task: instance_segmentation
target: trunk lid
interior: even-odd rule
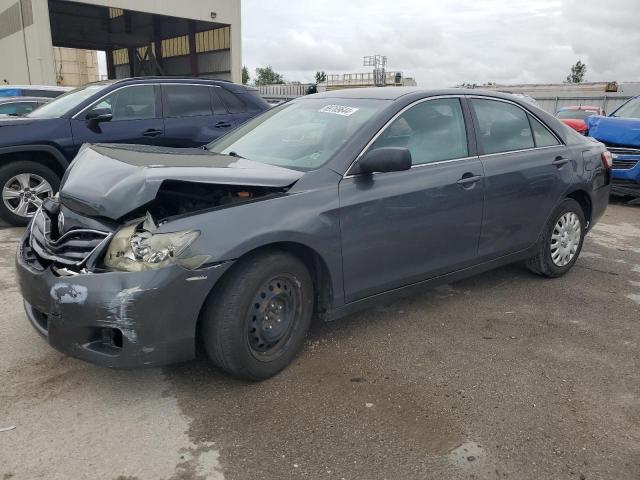
[[[65,174],[60,191],[61,203],[69,208],[83,214],[117,220],[136,209],[154,200],[163,182],[168,180],[210,184],[273,187],[288,187],[301,178],[302,172],[225,155],[217,154],[201,149],[181,149],[136,145],[91,144],[83,147]]]

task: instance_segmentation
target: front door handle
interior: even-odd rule
[[[222,121],[215,123],[215,128],[228,128],[232,126],[231,123],[223,121]]]
[[[557,156],[552,162],[552,164],[559,168],[560,168],[569,162],[571,160],[565,157]]]
[[[483,177],[482,175],[475,175],[471,173],[465,173],[460,180],[459,179],[456,183],[464,188],[469,189],[473,187],[476,183],[480,181]]]
[[[158,129],[148,129],[142,133],[143,136],[148,137],[155,137],[161,135],[162,135],[163,131]]]

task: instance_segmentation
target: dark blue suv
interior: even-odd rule
[[[14,225],[25,225],[45,198],[54,194],[67,167],[84,143],[118,143],[141,144],[170,147],[199,147],[223,135],[248,119],[268,109],[269,105],[260,97],[255,89],[223,81],[160,77],[147,77],[92,83],[71,91],[24,117],[0,120],[0,186],[3,190],[0,205],[0,218]]]

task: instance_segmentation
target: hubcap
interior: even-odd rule
[[[295,326],[295,321],[300,312],[301,302],[301,291],[296,280],[288,275],[283,275],[272,279],[265,283],[258,291],[248,313],[248,339],[250,348],[255,355],[261,358],[272,356],[277,354],[287,342]]]
[[[551,238],[551,257],[555,265],[562,267],[570,263],[574,258],[580,244],[582,232],[580,220],[576,214],[572,212],[568,212],[561,216],[555,226]]]
[[[5,207],[10,211],[18,216],[27,217],[33,216],[42,203],[45,198],[53,196],[53,190],[49,182],[39,175],[27,173],[22,173],[13,177],[7,181],[3,188],[2,196]]]

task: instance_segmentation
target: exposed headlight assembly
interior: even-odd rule
[[[112,239],[105,257],[104,263],[108,267],[118,270],[134,272],[162,268],[170,265],[177,264],[190,269],[198,268],[208,260],[208,256],[200,255],[195,255],[190,250],[190,245],[197,239],[200,234],[199,230],[194,230],[166,233],[155,233],[156,225],[148,214],[146,221],[129,225],[119,230]]]

